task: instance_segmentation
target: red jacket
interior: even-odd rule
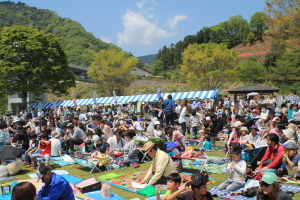
[[[266,150],[266,151],[263,158],[262,159],[259,166],[261,169],[263,166],[263,162],[266,160],[271,160],[271,163],[268,165],[266,166],[269,168],[273,168],[280,167],[280,166],[282,163],[282,152],[286,151],[285,150],[283,146],[278,144],[276,145],[275,145],[274,149],[269,146]]]

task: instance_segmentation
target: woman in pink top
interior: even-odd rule
[[[239,142],[242,147],[246,145],[244,144],[249,144],[249,136],[248,134],[249,132],[247,127],[241,127],[240,132]]]
[[[172,142],[176,142],[180,144],[180,148],[183,152],[185,150],[186,146],[185,140],[186,140],[185,136],[179,131],[174,127],[170,128],[172,127],[167,127],[166,132],[166,133],[168,136],[170,141]]]
[[[239,128],[234,127],[232,130],[232,131],[229,136],[227,143],[227,147],[230,148],[230,144],[233,143],[239,143]]]

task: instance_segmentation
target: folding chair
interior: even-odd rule
[[[139,147],[137,147],[137,150],[142,153],[143,157],[141,160],[142,163],[145,159],[146,157],[149,161],[152,160],[148,157],[143,148]]]

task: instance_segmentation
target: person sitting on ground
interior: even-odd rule
[[[51,156],[55,157],[60,156],[61,156],[61,143],[59,137],[60,139],[60,134],[58,132],[54,131],[51,134],[51,140],[50,138],[51,144]]]
[[[122,149],[125,145],[127,141],[123,138],[122,139],[123,133],[124,131],[121,129],[117,129],[114,134],[115,134],[114,136],[109,138],[107,141],[107,142],[110,146],[111,151],[110,151],[112,154],[117,153],[116,150],[117,149]]]
[[[298,143],[298,140],[296,139],[297,135],[295,130],[292,128],[288,128],[284,130],[283,131],[283,136],[280,142],[284,144],[284,143],[288,142],[291,142]],[[289,126],[291,125],[290,123]]]
[[[136,116],[133,116],[132,119],[132,126],[134,129],[135,130],[139,132],[142,132],[143,130],[143,129],[140,122],[138,121]]]
[[[16,133],[12,140],[12,143],[16,145],[16,147],[18,147],[22,149],[24,153],[29,147],[29,135],[26,133],[25,132],[24,128],[21,126],[17,126],[16,130],[15,128]]]
[[[191,181],[186,182],[182,188],[173,193],[168,197],[167,196],[167,200],[190,200],[194,199],[207,200],[213,200],[213,198],[211,194],[207,189],[208,176],[205,174],[197,172],[194,172],[191,177]],[[192,190],[193,191],[184,192],[189,189],[190,185]]]
[[[260,133],[259,132],[258,127],[255,125],[251,125],[253,126],[249,127],[250,131],[249,138],[249,143],[252,144],[260,140],[261,140],[262,137]]]
[[[60,199],[67,200],[73,200],[75,199],[73,191],[69,183],[66,179],[59,175],[50,171],[50,168],[47,166],[41,166],[38,171],[37,173],[38,177],[38,181],[41,179],[43,183],[46,183],[38,193],[38,199],[41,200],[62,200]]]
[[[8,129],[7,131],[7,126],[5,122],[1,122],[0,125],[0,146],[4,146],[6,143],[10,142],[10,135]]]
[[[101,128],[102,132],[106,137],[106,139],[110,139],[108,138],[113,137],[113,134],[111,129],[107,124],[106,126],[106,121],[102,119],[101,119],[99,123],[99,127]]]
[[[229,150],[231,146],[239,146],[239,138],[240,134],[239,129],[238,127],[232,127],[232,131],[229,136],[227,143],[227,147]]]
[[[105,169],[105,166],[110,165],[111,161],[111,157],[107,154],[107,147],[105,145],[101,145],[99,148],[100,153],[97,157],[100,159],[97,164],[100,168]]]
[[[110,151],[124,152],[124,154],[116,159],[116,160],[118,164],[120,160],[122,163],[123,164],[131,164],[135,162],[139,162],[137,146],[136,142],[133,141],[133,137],[135,136],[135,132],[133,131],[126,131],[125,134],[125,138],[127,141],[125,145],[121,148],[117,149],[113,149]]]
[[[154,126],[153,132],[152,135],[156,138],[165,138],[165,131],[163,130],[159,121],[155,121]]]
[[[272,172],[266,172],[262,177],[261,181],[259,183],[260,187],[258,190],[257,196],[257,200],[292,200],[292,199],[288,194],[284,192],[280,189],[281,185],[278,181],[278,178],[276,174]]]
[[[282,159],[283,166],[279,169],[278,170],[278,171],[282,171],[284,166],[287,170],[288,171],[288,175],[292,177],[290,178],[295,181],[296,181],[296,177],[299,171],[298,167],[298,163],[300,159],[300,154],[297,153],[297,152],[299,148],[297,144],[293,142],[289,142],[284,145],[283,145],[285,149],[285,152],[282,153],[283,158]]]
[[[283,146],[279,144],[279,137],[275,134],[272,133],[267,136],[267,141],[268,147],[262,159],[261,159],[259,167],[256,169],[259,170],[262,172],[271,172],[278,173],[278,170],[282,163],[282,155],[284,151],[284,147]]]
[[[208,122],[204,122],[204,123],[201,130],[199,131],[200,135],[201,136],[210,135],[211,130],[210,125]]]
[[[230,153],[233,162],[227,164],[226,171],[227,175],[229,175],[229,177],[225,182],[221,183],[218,187],[219,190],[223,190],[226,189],[226,191],[233,191],[238,189],[244,186],[245,183],[246,163],[244,160],[241,160],[241,156],[240,154],[241,152],[239,147],[233,147]]]
[[[144,146],[145,154],[153,159],[152,163],[146,175],[143,180],[140,181],[140,185],[141,184],[147,183],[147,185],[164,184],[168,183],[166,178],[169,174],[177,172],[173,161],[169,155],[165,152],[161,150],[152,142],[147,142]]]
[[[69,152],[67,153],[72,154],[74,151],[74,145],[79,145],[83,143],[83,139],[86,137],[85,132],[81,129],[77,127],[76,127],[71,123],[70,122],[67,126],[66,134],[68,135],[70,139],[67,140],[66,144],[66,148]]]
[[[203,148],[206,150],[211,150],[212,149],[212,145],[210,141],[210,135],[209,137],[208,135],[204,137]]]
[[[37,135],[36,134],[32,134],[28,137],[30,137],[30,145],[29,149],[25,151],[25,157],[24,161],[25,160],[23,164],[25,165],[30,164],[31,164],[31,160],[30,157],[34,151],[38,148],[39,142],[37,139]]]
[[[175,192],[178,191],[178,187],[180,186],[181,182],[181,177],[179,173],[172,173],[168,176],[167,177],[167,187],[168,189],[164,196],[161,198],[160,199],[160,194],[162,190],[160,186],[159,188],[160,184],[157,188],[156,195],[156,199],[159,200],[166,200],[167,198],[168,197]]]
[[[48,165],[50,160],[51,152],[51,142],[52,141],[48,140],[48,136],[46,134],[42,134],[41,137],[41,141],[39,143],[38,148],[34,151],[33,151],[31,156],[32,164],[32,169],[36,169],[37,165],[37,157],[41,157],[45,158],[45,164]]]
[[[17,184],[13,187],[12,195],[11,199],[14,200],[37,200],[37,195],[35,186],[30,182],[21,182]]]
[[[186,147],[186,137],[179,131],[178,131],[176,127],[167,127],[166,130],[167,130],[167,134],[169,138],[170,141],[172,142],[176,142],[180,145],[180,149],[178,150],[184,151]]]
[[[246,148],[246,144],[249,144],[249,137],[248,132],[249,132],[247,127],[241,127],[240,132],[239,142],[241,147],[244,148]]]

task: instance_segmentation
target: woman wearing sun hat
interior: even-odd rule
[[[258,191],[257,200],[292,200],[292,198],[286,193],[282,191],[281,192],[280,185],[282,185],[278,182],[278,178],[277,175],[272,172],[265,172],[260,182],[259,183],[260,187]]]

